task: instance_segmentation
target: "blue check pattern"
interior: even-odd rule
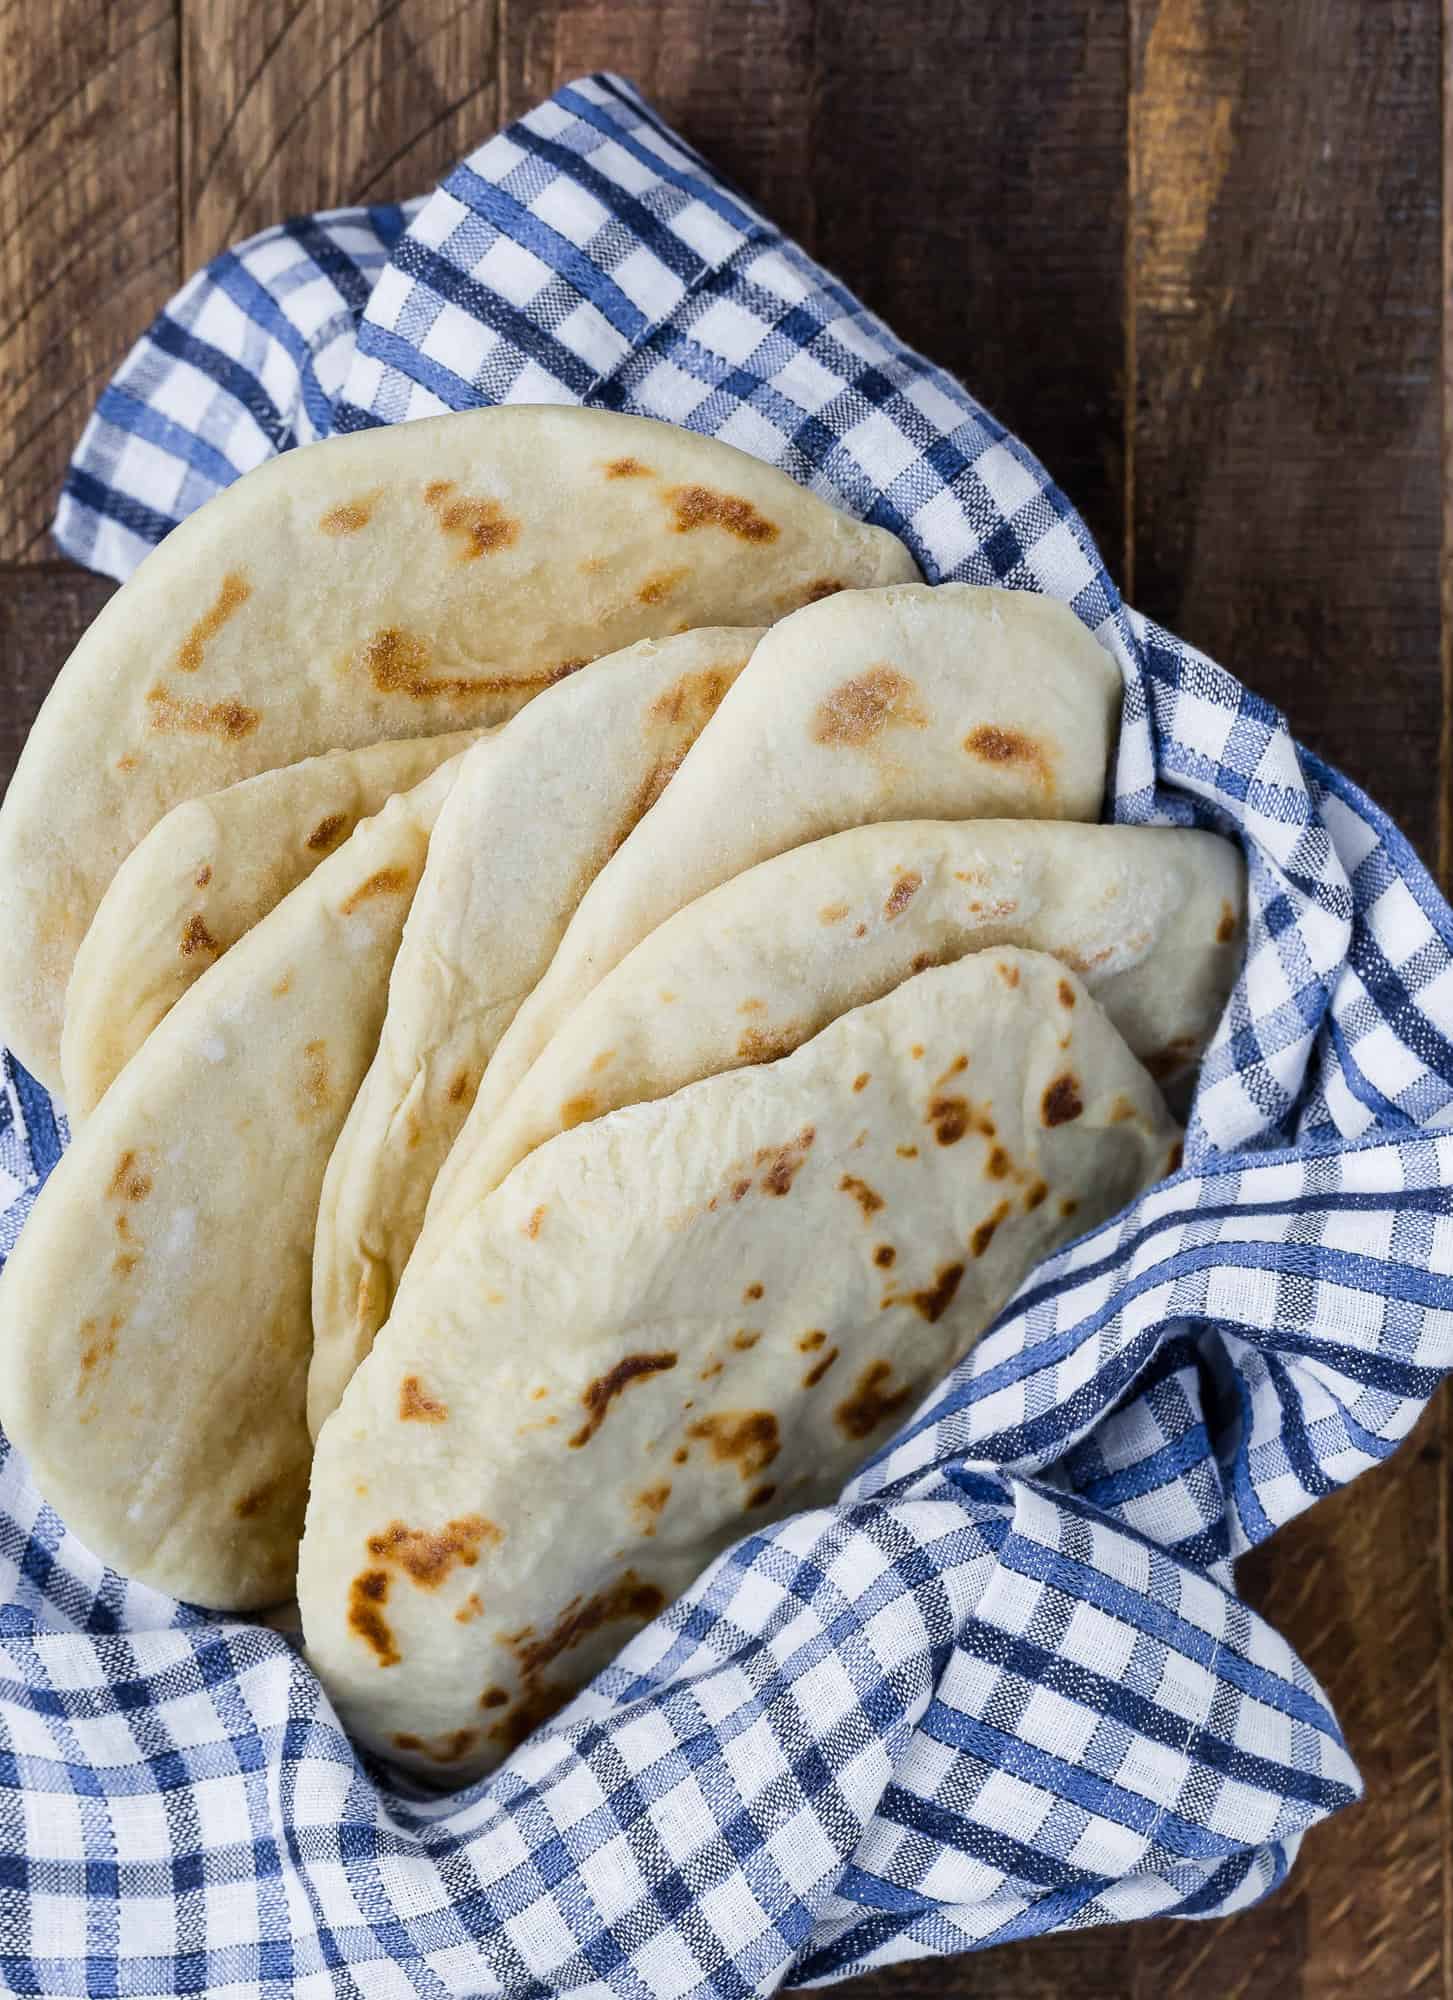
[[[39,1500],[13,1452],[0,1466],[0,1982],[27,1995],[423,1995],[746,1996],[1043,1932],[1152,1915],[1219,1916],[1278,1885],[1306,1829],[1356,1796],[1360,1782],[1334,1717],[1306,1666],[1234,1593],[1235,1557],[1397,1447],[1453,1359],[1453,918],[1408,845],[1374,804],[1293,741],[1281,716],[1215,664],[1125,607],[1076,512],[1025,448],[726,186],[615,77],[569,86],[464,161],[426,202],[304,218],[245,242],[190,282],[123,365],[81,438],[58,514],[59,544],[89,566],[124,577],[178,519],[268,455],[340,431],[504,400],[584,402],[661,417],[738,444],[908,543],[927,575],[1047,591],[1069,602],[1122,666],[1126,693],[1114,789],[1116,819],[1212,826],[1240,840],[1251,870],[1249,958],[1199,1079],[1183,1171],[1036,1271],[979,1349],[831,1507],[765,1530],[731,1551],[493,1779],[445,1800],[421,1800],[360,1760],[287,1635],[176,1605],[103,1569]],[[66,1139],[45,1094],[6,1056],[0,1110],[0,1254]]]

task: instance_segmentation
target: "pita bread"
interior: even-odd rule
[[[450,1183],[528,1068],[581,999],[644,937],[678,910],[761,860],[851,826],[896,819],[1038,818],[1089,821],[1099,817],[1123,683],[1114,662],[1067,607],[1035,594],[950,584],[865,590],[807,607],[770,631],[662,797],[589,887],[543,980],[519,1009],[490,1062],[465,1131],[435,1184],[434,1203],[448,1201]]]
[[[125,1573],[195,1603],[241,1611],[290,1595],[311,1451],[305,1420],[311,1242],[322,1174],[347,1108],[373,1054],[404,916],[424,863],[429,832],[457,771],[455,762],[388,803],[257,925],[175,1005],[119,1076],[47,1182],[0,1278],[0,1422],[27,1459],[41,1492],[96,1554]]]
[[[404,932],[377,1054],[350,1112],[326,1175],[319,1213],[313,1280],[314,1351],[309,1380],[309,1422],[315,1432],[372,1342],[417,1237],[435,1176],[469,1112],[481,1073],[515,1010],[546,968],[584,888],[666,783],[748,659],[761,631],[709,627],[627,649],[545,694],[467,758],[432,838],[428,863]]]
[[[1046,955],[984,951],[910,979],[885,998],[849,1012],[785,1060],[722,1074],[551,1139],[457,1224],[436,1261],[410,1263],[392,1316],[319,1437],[297,1590],[309,1656],[352,1730],[366,1745],[415,1768],[460,1781],[489,1768],[561,1704],[724,1546],[764,1522],[825,1501],[982,1333],[1032,1266],[1059,1242],[1110,1215],[1172,1163],[1178,1136],[1154,1085],[1073,974]]]
[[[1245,873],[1238,849],[1213,834],[1188,830],[1010,821],[888,823],[845,831],[760,864],[684,908],[649,935],[581,1002],[459,1164],[439,1225],[485,1197],[528,1154],[556,1134],[625,1105],[654,1100],[711,1074],[788,1054],[839,1016],[892,990],[917,971],[995,946],[1012,945],[1049,953],[1080,975],[1132,1052],[1163,1082],[1185,1074],[1208,1042],[1233,985],[1244,943]]]
[[[472,731],[333,752],[253,777],[205,798],[189,800],[169,812],[125,859],[105,893],[76,957],[68,989],[61,1045],[64,1100],[73,1127],[94,1109],[113,1079],[167,1012],[209,967],[393,794],[410,789],[475,740]]]
[[[580,408],[514,405],[377,428],[286,453],[248,474],[177,527],[100,613],[62,671],[30,735],[0,811],[0,1036],[48,1089],[58,1087],[62,1002],[73,958],[107,884],[127,852],[177,803],[323,751],[502,722],[538,690],[577,666],[638,639],[709,623],[765,624],[826,591],[915,576],[913,561],[894,537],[841,515],[781,473],[725,445],[662,423]]]

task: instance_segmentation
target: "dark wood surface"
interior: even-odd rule
[[[1132,597],[1284,706],[1299,734],[1383,799],[1448,886],[1453,854],[1449,750],[1451,588],[1442,606],[1445,213],[1440,185],[1446,37],[1435,0],[737,0],[0,0],[0,778],[57,666],[107,588],[54,560],[47,529],[68,451],[107,373],[184,275],[221,246],[296,209],[421,192],[467,148],[564,79],[600,65],[630,73],[671,120],[913,340],[961,376],[1044,457],[1093,525]],[[1393,1462],[1293,1525],[1243,1567],[1244,1589],[1300,1649],[1331,1694],[1368,1783],[1368,1800],[1309,1837],[1291,1882],[1274,1901],[1232,1922],[1128,1927],[903,1968],[853,1988],[866,1997],[971,1994],[996,2000],[1380,2000],[1453,1995],[1453,1628],[1449,1568],[1449,1413],[1445,1398]]]

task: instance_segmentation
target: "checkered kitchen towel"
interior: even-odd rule
[[[728,1553],[499,1775],[449,1800],[420,1803],[359,1762],[307,1666],[270,1630],[181,1608],[102,1569],[40,1503],[12,1453],[0,1473],[0,1978],[15,1992],[56,1994],[748,1996],[906,1958],[1148,1914],[1219,1915],[1278,1884],[1306,1828],[1355,1796],[1359,1782],[1334,1718],[1306,1667],[1234,1594],[1233,1558],[1395,1447],[1453,1359],[1453,919],[1403,838],[1356,788],[1294,744],[1281,717],[1217,666],[1124,607],[1078,516],[1027,450],[725,186],[625,85],[606,75],[572,85],[466,160],[425,203],[294,220],[224,255],[185,288],[125,363],[81,441],[58,518],[63,549],[121,577],[192,507],[269,455],[338,431],[500,400],[585,402],[662,417],[741,445],[908,542],[927,575],[1047,591],[1069,601],[1122,665],[1127,689],[1113,809],[1118,820],[1196,822],[1239,837],[1251,867],[1249,962],[1202,1071],[1183,1172],[1036,1272],[976,1354],[833,1506],[764,1530]],[[0,1118],[0,1251],[65,1137],[43,1095],[8,1058]]]

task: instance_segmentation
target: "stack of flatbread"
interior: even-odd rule
[[[1245,891],[1237,851],[1208,833],[1099,825],[1121,694],[1114,662],[1066,608],[1033,594],[922,584],[905,549],[731,448],[655,423],[583,410],[512,407],[371,432],[280,457],[176,529],[88,631],[41,713],[0,814],[0,1036],[68,1108],[77,1136],[41,1194],[0,1284],[0,1419],[69,1526],[117,1569],[203,1605],[248,1611],[297,1597],[308,1654],[363,1744],[450,1782],[488,1770],[744,1531],[829,1499],[985,1330],[1038,1261],[1176,1167],[1180,1135],[1161,1090],[1193,1069],[1241,959]]]

